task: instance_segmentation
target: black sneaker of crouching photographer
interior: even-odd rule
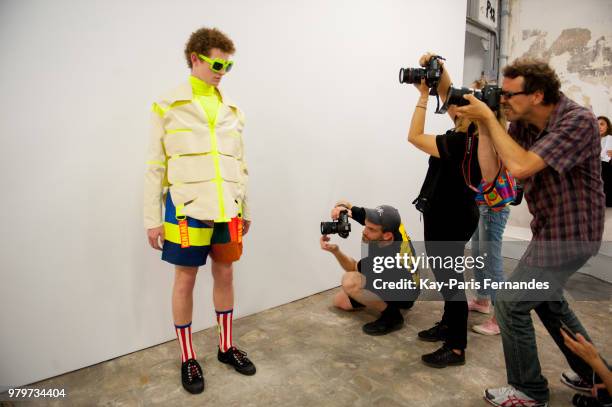
[[[422,361],[427,365],[431,367],[438,368],[443,368],[449,366],[465,365],[465,351],[463,351],[459,354],[455,353],[452,349],[443,346],[433,353],[422,355]]]
[[[418,338],[423,341],[432,342],[442,341],[446,339],[447,334],[448,330],[448,326],[438,322],[435,326],[429,329],[418,332]]]
[[[402,328],[405,320],[397,307],[387,306],[387,308],[382,312],[380,317],[376,320],[365,324],[362,328],[364,333],[374,336],[378,336],[387,334]]]
[[[203,392],[205,385],[202,369],[198,362],[194,359],[190,359],[183,363],[181,368],[182,384],[185,389],[190,393],[194,394],[198,394]]]
[[[242,351],[235,347],[232,347],[225,352],[221,352],[219,348],[218,353],[218,360],[223,363],[233,366],[235,370],[242,374],[247,375],[253,375],[256,373],[256,369],[253,363],[246,357],[247,353]]]

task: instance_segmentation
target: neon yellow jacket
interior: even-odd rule
[[[186,82],[153,104],[151,139],[148,154],[144,190],[144,224],[147,229],[162,226],[162,203],[164,193],[169,189],[174,205],[182,210],[182,214],[201,220],[213,220],[217,222],[228,222],[241,211],[244,219],[250,220],[247,199],[248,172],[244,158],[242,132],[244,124],[244,116],[240,109],[219,90],[221,101],[214,123],[210,123],[203,108],[194,97],[190,82]]]

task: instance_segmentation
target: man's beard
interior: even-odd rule
[[[369,239],[364,235],[362,233],[362,243],[369,244],[373,243],[377,243],[379,244],[385,241],[383,240],[373,240]]]

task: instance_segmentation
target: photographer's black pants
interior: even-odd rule
[[[436,256],[443,258],[447,256],[455,258],[464,256],[465,245],[472,235],[478,224],[479,214],[476,205],[472,208],[466,209],[463,213],[445,214],[432,213],[424,215],[424,233],[426,250],[429,257]],[[445,344],[449,349],[465,349],[467,345],[467,334],[468,306],[465,291],[457,288],[449,289],[448,284],[440,291],[445,301],[443,317],[441,323],[448,326],[448,331]],[[452,278],[460,283],[464,281],[463,273],[458,273],[453,268],[433,267],[433,272],[438,282],[448,283]]]

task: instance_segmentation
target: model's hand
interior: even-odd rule
[[[592,366],[600,359],[597,349],[580,334],[578,332],[576,335],[578,341],[573,340],[567,333],[561,330],[562,335],[564,339],[565,344],[570,350],[581,358],[587,363]]]
[[[459,117],[463,117],[473,121],[486,121],[487,119],[494,118],[495,116],[491,109],[483,102],[478,99],[472,94],[468,94],[463,97],[469,101],[469,105],[458,107],[456,110]]]
[[[611,158],[612,158],[612,150],[607,150],[607,156]]]
[[[347,211],[349,217],[352,217],[352,211],[343,206],[337,206],[333,208],[331,212],[331,217],[333,220],[337,220],[338,219],[341,212],[343,211]]]
[[[157,250],[162,250],[164,239],[164,230],[163,225],[158,227],[149,229],[147,231],[147,236],[149,243],[151,247]]]
[[[243,219],[243,230],[242,232],[243,236],[247,234],[250,228],[251,222],[250,220]]]
[[[328,235],[322,235],[320,239],[320,245],[322,250],[327,251],[331,253],[336,253],[339,249],[338,245],[336,244],[329,244],[330,238]]]

